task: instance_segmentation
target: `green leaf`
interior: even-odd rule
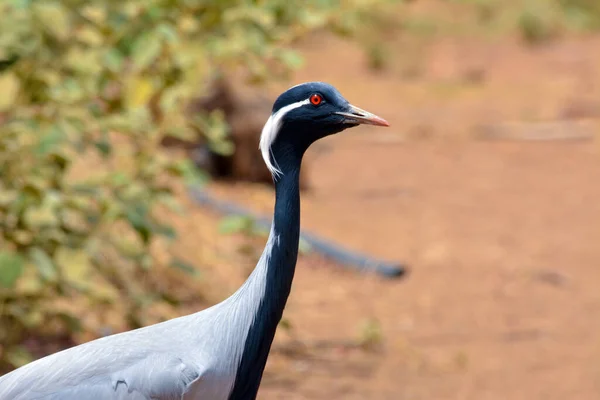
[[[170,43],[175,44],[179,41],[179,37],[178,36],[177,31],[173,25],[166,23],[161,23],[157,28],[157,33],[159,33],[166,41]]]
[[[120,186],[125,185],[130,183],[130,178],[126,173],[119,171],[117,171],[110,175],[110,183],[115,186]]]
[[[6,70],[14,65],[19,59],[20,58],[16,56],[12,56],[10,57],[3,57],[3,58],[0,62],[0,73],[4,72]],[[1,54],[6,55],[2,53],[4,52],[0,52],[0,54]]]
[[[154,224],[154,229],[153,227],[154,232],[171,240],[173,240],[177,239],[177,234],[174,228],[171,226],[163,224]]]
[[[13,190],[0,190],[0,207],[8,206],[16,200],[18,196],[19,195],[17,191]]]
[[[360,328],[358,342],[361,346],[367,349],[373,348],[380,344],[383,340],[383,334],[380,322],[374,318],[369,318],[362,322]]]
[[[177,258],[175,258],[170,262],[169,266],[173,268],[179,269],[188,274],[193,276],[197,276],[200,274],[198,270],[191,264],[187,262]]]
[[[98,4],[85,5],[81,10],[81,14],[87,18],[88,20],[92,21],[96,24],[101,26],[106,23],[106,11],[103,6],[102,2]]]
[[[114,48],[110,48],[104,53],[103,60],[106,67],[112,72],[116,73],[120,72],[124,62],[124,58],[120,51]]]
[[[71,27],[68,11],[63,5],[56,1],[46,0],[42,2],[35,2],[33,10],[38,20],[46,31],[57,39],[63,41],[68,39],[70,33]]]
[[[184,209],[183,205],[179,202],[177,198],[170,194],[166,194],[168,195],[163,195],[159,196],[158,201],[162,204],[169,209],[169,211],[173,212],[179,215],[183,215],[184,213]]]
[[[206,172],[196,167],[191,160],[187,159],[183,159],[169,167],[170,172],[175,173],[183,177],[186,184],[192,186],[199,187],[203,186],[208,182],[209,178]]]
[[[136,70],[142,70],[146,68],[156,60],[162,49],[162,44],[161,37],[153,32],[148,32],[148,33],[141,35],[135,42],[132,49],[132,57],[133,65]]]
[[[246,233],[251,232],[252,228],[254,224],[254,221],[251,217],[239,215],[234,215],[225,217],[220,221],[219,226],[219,232],[223,234]]]
[[[111,155],[112,151],[112,146],[110,142],[110,141],[105,138],[95,141],[94,145],[101,155],[106,158],[107,157]]]
[[[99,46],[103,43],[104,39],[101,33],[95,28],[91,26],[85,26],[77,30],[76,38],[81,41],[81,42],[91,46]]]
[[[30,259],[34,264],[43,279],[49,281],[56,281],[57,275],[56,267],[53,261],[47,253],[43,249],[35,247],[30,250],[28,254]]]
[[[80,318],[76,315],[72,315],[68,313],[64,312],[60,312],[56,315],[59,317],[67,324],[69,331],[74,332],[78,332],[82,330],[82,324]]]
[[[305,255],[310,254],[312,251],[312,247],[305,239],[301,238],[300,237],[299,244],[299,252],[300,254]]]
[[[221,141],[217,141],[211,142],[209,147],[216,153],[224,156],[228,156],[232,155],[235,151],[235,146],[232,141],[227,140],[223,140]]]
[[[60,221],[58,217],[55,212],[54,207],[49,202],[44,202],[43,204],[37,207],[28,207],[24,214],[24,221],[27,227],[36,229],[44,227],[53,227],[58,225]]]
[[[10,252],[2,251],[4,252],[0,252],[0,286],[7,288],[11,288],[16,282],[23,272],[24,261],[22,257],[17,254]]]
[[[152,231],[147,208],[141,205],[134,205],[136,206],[129,207],[126,212],[126,218],[130,224],[139,235],[145,245],[150,242],[152,235]]]
[[[10,346],[6,351],[4,358],[12,365],[16,368],[20,367],[29,363],[34,360],[33,355],[23,346]]]
[[[63,144],[66,137],[65,133],[61,130],[59,126],[52,126],[46,133],[40,134],[40,138],[36,148],[36,152],[40,155],[44,155],[49,153],[55,150],[59,145]]]
[[[144,249],[139,240],[120,239],[114,243],[115,247],[124,258],[133,259],[140,257],[144,250]]]
[[[293,325],[289,319],[287,318],[282,318],[278,324],[279,328],[289,332],[293,331]]]
[[[140,257],[139,264],[143,269],[148,270],[151,268],[154,263],[154,259],[148,254],[142,254]]]
[[[34,239],[34,235],[31,231],[19,229],[20,230],[15,230],[13,235],[13,239],[15,243],[22,246],[26,246],[32,243]]]
[[[45,283],[40,279],[34,266],[29,259],[25,264],[23,273],[21,277],[17,282],[13,289],[15,294],[25,297],[28,296],[37,296],[41,294],[44,289]]]
[[[42,203],[36,206],[29,206],[25,212],[24,219],[27,226],[35,228],[48,227],[56,227],[60,222],[59,217],[57,214],[57,209],[61,206],[62,200],[61,194],[52,189],[46,189],[43,194]]]
[[[181,85],[175,85],[164,90],[161,95],[159,105],[163,113],[170,113],[175,110],[180,104],[185,97],[186,91],[189,89]],[[191,138],[181,137],[181,139],[189,139]]]
[[[303,66],[304,62],[303,57],[295,51],[291,50],[285,50],[280,53],[279,57],[288,67],[293,69],[297,69]]]

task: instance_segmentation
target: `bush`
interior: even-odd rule
[[[596,30],[600,28],[600,2],[596,0],[557,0],[566,14],[570,22],[575,28],[580,29]]]
[[[157,149],[164,135],[187,138],[199,130],[208,133],[212,147],[224,152],[233,151],[225,139],[227,130],[220,112],[186,118],[184,111],[189,99],[200,93],[211,76],[224,69],[242,68],[251,82],[257,82],[285,75],[292,68],[301,65],[301,58],[288,48],[294,40],[316,29],[329,28],[348,35],[362,25],[361,19],[375,16],[379,1],[348,1],[341,8],[336,1],[146,0],[14,0],[1,3],[0,46],[0,242],[0,371],[20,365],[55,348],[36,348],[35,343],[61,340],[59,347],[77,341],[73,334],[81,331],[92,337],[100,335],[107,313],[118,321],[113,325],[127,330],[145,323],[140,310],[150,303],[178,304],[175,298],[157,288],[151,279],[141,279],[155,262],[151,248],[158,238],[176,239],[176,232],[160,216],[161,205],[176,209],[169,177],[178,176],[198,185],[204,176],[187,163],[171,159]],[[192,274],[196,269],[174,257],[170,265]]]
[[[551,13],[542,13],[536,10],[537,11],[524,10],[519,17],[518,24],[522,38],[528,43],[533,44],[537,44],[542,43],[551,39],[557,35],[559,30],[557,21],[552,19],[553,15],[547,15]]]

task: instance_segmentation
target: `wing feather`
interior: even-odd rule
[[[54,354],[31,363],[0,378],[0,400],[68,400],[73,399],[142,400],[181,400],[191,384],[199,379],[203,372],[203,367],[171,339],[177,336],[170,330],[181,331],[176,324],[169,324],[155,336],[156,328],[152,331],[142,329],[100,339]]]

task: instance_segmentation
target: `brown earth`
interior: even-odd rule
[[[424,44],[409,56],[399,43],[390,43],[389,69],[376,74],[367,70],[361,50],[337,39],[320,38],[301,46],[309,62],[290,82],[271,89],[273,96],[290,84],[308,80],[325,80],[335,85],[351,102],[387,118],[393,126],[389,130],[361,127],[322,141],[309,151],[311,191],[302,197],[303,228],[377,257],[407,262],[411,273],[404,279],[394,281],[348,271],[312,255],[301,258],[285,316],[292,329],[279,331],[258,398],[265,399],[570,399],[600,399],[600,69],[600,37],[566,39],[533,50],[511,40],[446,39]],[[272,192],[262,185],[215,185],[211,188],[218,196],[237,201],[269,216],[272,211]],[[382,332],[371,334],[381,344],[372,351],[347,345],[369,336],[366,321]],[[248,271],[222,270],[218,273],[232,291]],[[405,74],[407,62],[419,73]]]

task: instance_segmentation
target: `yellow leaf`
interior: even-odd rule
[[[65,247],[60,247],[55,254],[55,263],[60,266],[63,277],[69,281],[77,284],[86,285],[88,282],[91,269],[91,263],[88,254],[83,249],[72,249]]]
[[[125,104],[128,109],[131,109],[147,105],[153,94],[153,85],[150,79],[138,76],[134,76],[125,82]]]
[[[82,15],[83,15],[88,19],[94,22],[99,25],[105,24],[106,18],[106,11],[103,7],[99,6],[87,5],[81,11]]]
[[[0,205],[4,206],[8,206],[18,198],[19,194],[16,190],[7,190],[3,188],[0,192]],[[1,91],[1,87],[0,85],[0,89]]]
[[[0,76],[0,93],[3,93],[0,97],[0,112],[5,111],[9,109],[15,104],[19,91],[20,85],[20,81],[14,73],[6,73],[1,75]]]
[[[30,362],[34,359],[30,352],[23,346],[10,346],[5,350],[4,359],[15,367],[19,367],[24,365]]]
[[[37,295],[45,288],[43,282],[39,279],[37,271],[34,265],[29,261],[25,266],[23,275],[22,276],[17,283],[15,288],[15,292],[19,294],[19,296]]]
[[[43,2],[36,2],[34,6],[34,11],[35,15],[47,32],[53,35],[60,40],[66,40],[69,36],[71,28],[71,23],[69,13],[66,7],[58,2],[50,1]]]
[[[88,74],[99,74],[102,69],[101,57],[102,53],[97,49],[93,48],[89,49],[74,47],[69,50],[64,59],[66,65],[80,72]]]
[[[59,221],[54,208],[49,205],[45,204],[38,207],[31,207],[26,210],[24,214],[24,221],[27,227],[35,228],[48,227],[57,225]]]
[[[113,286],[111,284],[100,278],[95,280],[94,284],[91,288],[95,298],[98,300],[113,302],[119,298],[119,291]]]
[[[76,36],[82,42],[92,46],[96,46],[102,44],[104,40],[103,36],[98,30],[93,27],[89,26],[83,26],[77,31]]]
[[[197,19],[190,15],[183,15],[178,21],[178,26],[181,31],[185,33],[190,33],[194,32],[199,28],[199,24],[197,20]]]
[[[135,258],[140,256],[144,250],[142,244],[137,240],[133,240],[126,238],[122,237],[119,241],[115,242],[115,245],[120,253],[124,256],[128,258]]]

